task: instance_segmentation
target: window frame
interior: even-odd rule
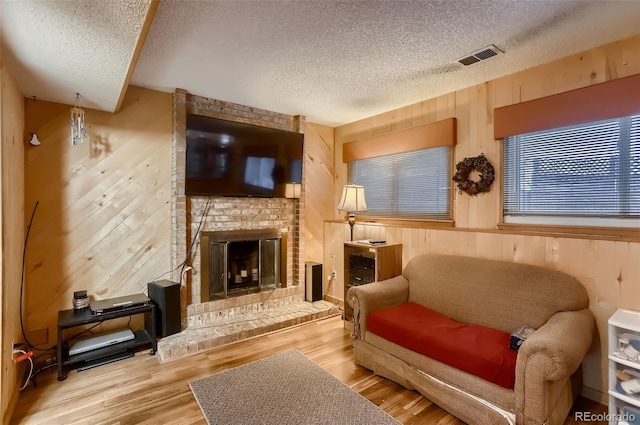
[[[423,216],[419,215],[411,216],[410,214],[401,216],[383,215],[365,212],[361,212],[357,214],[363,221],[390,224],[395,223],[399,224],[404,223],[432,223],[432,226],[424,226],[427,227],[451,227],[455,224],[453,219],[454,213],[455,188],[452,179],[454,166],[455,146],[435,146],[425,148],[420,150],[430,149],[440,147],[449,147],[449,160],[447,166],[447,180],[449,185],[447,198],[448,202],[448,218],[439,219],[434,217],[428,217],[428,212]],[[351,160],[347,164],[347,174],[350,179],[351,169]],[[362,182],[355,181],[351,183],[362,184]]]
[[[554,128],[640,113],[640,106],[637,100],[640,96],[640,74],[633,74],[586,85],[575,89],[538,98],[505,105],[494,109],[494,139],[498,141],[507,136]],[[528,234],[611,240],[640,241],[640,230],[620,228],[564,226],[518,225],[504,223],[503,209],[499,208],[498,231],[507,231],[517,234]],[[503,148],[499,152],[504,155]],[[499,183],[503,185],[503,178]],[[503,191],[502,187],[500,197]]]
[[[367,132],[366,137],[361,133],[354,134],[355,138],[345,140],[342,144],[342,161],[345,166],[345,174],[348,175],[348,163],[353,160],[361,159],[390,154],[399,153],[439,146],[451,146],[451,162],[449,166],[450,177],[452,177],[457,137],[457,118],[452,116],[440,120],[389,131],[373,128]],[[450,206],[450,218],[446,220],[439,220],[422,218],[394,217],[369,214],[365,218],[366,223],[377,223],[394,226],[409,226],[419,228],[430,228],[451,227],[455,225],[453,220],[455,208],[453,186],[451,186],[449,202]],[[358,221],[362,221],[358,215]]]
[[[640,242],[640,227],[634,225],[640,222],[640,218],[630,218],[628,224],[616,226],[616,220],[620,225],[625,219],[618,217],[585,219],[583,224],[552,223],[554,216],[542,216],[538,222],[520,222],[516,220],[509,222],[505,217],[505,194],[504,189],[506,177],[502,175],[500,192],[501,202],[500,215],[497,228],[515,233],[551,236],[568,236],[580,238]],[[506,173],[505,160],[505,137],[502,137],[503,147],[501,151],[501,162],[504,174]],[[630,118],[639,114],[634,113],[624,117],[618,117],[613,119]],[[594,120],[587,122],[579,123],[586,125],[597,122],[602,120]],[[629,150],[631,150],[631,140],[628,136]],[[549,129],[540,131],[554,131],[554,127]],[[573,219],[579,216],[565,216]],[[535,221],[535,214],[530,216]],[[595,224],[586,223],[590,221]]]

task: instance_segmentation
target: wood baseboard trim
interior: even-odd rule
[[[585,398],[599,403],[604,405],[608,405],[608,396],[600,391],[587,387],[583,387],[581,391],[581,395]]]

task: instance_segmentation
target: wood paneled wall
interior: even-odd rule
[[[305,130],[305,151],[304,155],[305,191],[304,204],[302,210],[305,225],[302,237],[304,242],[305,261],[323,262],[324,221],[333,218],[336,209],[333,202],[334,184],[334,145],[333,128],[307,122]]]
[[[500,107],[610,80],[640,73],[640,35],[524,71],[398,109],[336,128],[336,185],[334,201],[340,196],[339,188],[346,183],[346,167],[341,158],[342,144],[355,140],[452,117],[458,121],[454,162],[483,153],[495,167],[496,177],[491,192],[474,197],[456,192],[453,206],[455,229],[429,229],[357,224],[354,239],[379,238],[403,245],[403,262],[420,253],[441,253],[493,258],[545,266],[571,274],[578,278],[586,288],[590,299],[590,308],[596,318],[597,330],[594,343],[585,361],[585,395],[604,402],[607,385],[606,326],[608,318],[619,307],[640,310],[640,243],[564,237],[520,235],[496,229],[501,217],[502,141],[493,139],[493,109]],[[342,243],[349,238],[348,226],[342,222],[327,222],[325,226],[324,263],[342,269]],[[343,280],[340,276],[330,295],[342,300]]]
[[[0,368],[1,380],[0,401],[3,423],[7,423],[18,397],[19,381],[22,377],[23,365],[17,366],[12,362],[12,341],[22,341],[20,326],[20,285],[22,269],[22,250],[25,231],[23,218],[24,210],[24,145],[23,134],[24,120],[23,97],[20,89],[4,66],[0,56],[0,175],[1,207],[0,220],[2,231],[2,240],[0,244],[0,262],[2,269],[0,276],[0,311],[2,319],[0,331],[1,349]]]
[[[38,204],[28,246],[26,266],[26,313],[28,330],[48,329],[48,347],[55,344],[57,310],[72,308],[73,291],[85,290],[95,299],[145,292],[147,283],[170,270],[171,128],[171,94],[134,87],[130,87],[118,114],[85,109],[89,140],[83,144],[71,146],[69,138],[69,106],[25,99],[27,131],[36,131],[42,143],[39,147],[28,146],[26,164],[26,221],[31,215],[34,205]]]
[[[69,141],[68,115],[70,106],[26,99],[25,136],[36,130],[43,145],[37,147],[27,146],[26,175],[26,209],[23,219],[28,220],[35,204],[39,202],[29,242],[26,270],[27,276],[26,311],[28,331],[47,329],[49,346],[55,344],[57,310],[70,308],[74,291],[85,289],[97,299],[144,291],[148,282],[169,270],[171,171],[171,94],[131,87],[120,112],[116,114],[85,110],[91,142],[71,147]],[[306,134],[305,170],[307,190],[304,205],[305,224],[304,237],[306,260],[322,262],[324,221],[333,217],[333,128],[307,123]]]

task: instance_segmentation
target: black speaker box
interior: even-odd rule
[[[322,264],[313,262],[305,262],[305,277],[306,275],[305,284],[306,295],[305,297],[306,301],[315,302],[323,299],[322,288],[323,273],[322,272]]]
[[[148,297],[152,300],[156,307],[156,329],[159,336],[164,337],[181,332],[180,313],[180,283],[167,280],[161,280],[148,283]]]

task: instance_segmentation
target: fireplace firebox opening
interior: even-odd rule
[[[261,229],[257,230],[248,230],[203,232],[201,238],[201,302],[207,302],[217,299],[248,294],[278,288],[286,287],[287,277],[287,229]]]

